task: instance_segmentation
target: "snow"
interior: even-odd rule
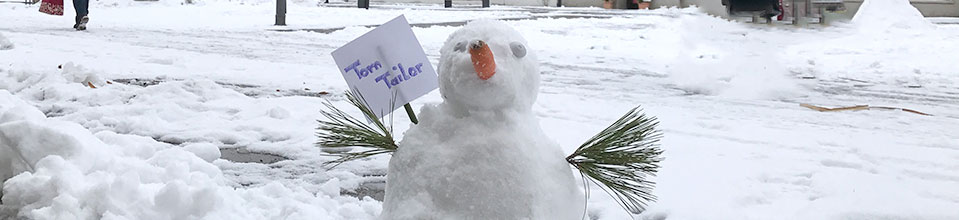
[[[390,161],[383,216],[387,219],[473,219],[482,218],[505,219],[580,219],[583,214],[583,194],[574,181],[572,173],[558,144],[550,140],[541,130],[532,114],[510,110],[500,111],[475,111],[465,116],[458,116],[448,102],[437,106],[426,106],[421,109],[421,122],[408,131],[399,146],[404,150],[397,150]]]
[[[787,77],[788,70],[779,60],[777,51],[769,49],[768,45],[758,44],[740,44],[741,40],[756,40],[776,34],[761,30],[752,30],[739,24],[702,14],[686,16],[678,23],[673,36],[681,41],[675,48],[678,53],[666,69],[670,74],[670,78],[677,87],[693,94],[715,95],[736,98],[759,99],[774,99],[788,97],[796,90],[796,82]],[[744,36],[739,33],[757,34],[760,36]]]
[[[596,9],[511,7],[443,9],[439,6],[387,5],[365,10],[308,2],[290,3],[287,27],[273,27],[273,5],[266,1],[209,1],[180,5],[178,1],[142,2],[116,0],[117,4],[93,4],[88,32],[72,31],[71,9],[62,17],[38,14],[35,5],[0,4],[0,35],[17,46],[0,52],[0,122],[4,138],[0,143],[0,174],[4,181],[1,210],[17,209],[15,214],[40,219],[110,218],[117,219],[374,219],[382,213],[382,203],[369,197],[355,198],[367,188],[383,182],[390,158],[383,156],[327,169],[319,165],[332,159],[313,146],[315,122],[325,99],[355,114],[340,94],[347,89],[328,52],[401,13],[418,26],[413,29],[435,66],[444,43],[462,21],[477,18],[515,18],[507,22],[529,41],[527,46],[540,60],[541,81],[538,97],[530,109],[545,136],[567,153],[637,104],[661,121],[665,162],[657,178],[656,201],[638,219],[959,219],[959,161],[959,91],[955,86],[959,77],[959,26],[952,24],[929,25],[897,1],[872,2],[850,23],[806,29],[746,25],[704,15],[696,9],[665,9],[634,11],[608,11]],[[593,185],[587,211],[590,219],[630,219],[628,215]],[[223,149],[267,153],[288,158],[272,164],[241,163],[215,158],[210,145]],[[799,107],[799,102],[834,107],[862,104],[911,108],[933,116],[882,110],[819,112]],[[413,102],[414,110],[442,103],[443,97],[437,91]],[[403,113],[394,118],[394,132],[400,135],[411,128]],[[24,159],[16,158],[11,146],[24,150]],[[898,16],[861,17],[894,13]]]
[[[863,2],[860,8],[852,19],[852,23],[859,26],[859,28],[862,32],[873,33],[916,32],[923,32],[936,29],[936,26],[924,18],[917,8],[911,6],[909,0],[869,0]]]
[[[519,110],[526,110],[535,102],[539,87],[540,75],[531,73],[539,73],[536,56],[533,52],[526,57],[518,58],[513,55],[509,45],[514,42],[526,45],[526,41],[521,35],[503,23],[489,20],[479,20],[470,23],[464,28],[452,33],[446,41],[441,50],[441,55],[438,72],[441,74],[439,78],[440,93],[445,97],[444,101],[457,111],[462,111],[453,114],[463,115],[475,110],[496,110],[506,108],[515,108]],[[467,48],[478,40],[482,40],[489,46],[494,55],[495,74],[486,81],[478,77],[472,60],[464,50],[454,51],[456,45],[460,44]]]
[[[32,168],[15,170],[18,174],[4,182],[4,204],[22,207],[19,215],[32,219],[222,219],[249,218],[269,219],[282,218],[325,218],[336,219],[369,218],[379,211],[378,202],[334,195],[315,195],[298,188],[289,188],[275,183],[247,189],[238,189],[226,184],[226,180],[219,168],[198,156],[208,157],[210,149],[219,155],[214,146],[187,145],[183,149],[140,136],[119,134],[107,130],[94,134],[77,124],[54,119],[47,119],[39,109],[19,105],[3,112],[3,120],[0,124],[0,138],[5,152],[20,152],[16,154],[3,154],[5,162],[19,155]],[[3,100],[9,100],[13,96],[5,92]],[[4,101],[4,107],[16,103]]]
[[[530,108],[535,101],[540,77],[535,54],[531,52],[517,57],[510,49],[512,43],[527,44],[526,40],[505,22],[478,19],[453,32],[444,44],[439,65],[440,92],[444,103],[423,106],[420,111],[420,122],[405,133],[397,151],[391,156],[382,217],[386,219],[577,219],[582,217],[583,195],[578,188],[559,145],[549,139],[543,132]],[[474,68],[472,57],[479,56],[466,51],[479,45],[480,41],[491,49],[494,62],[485,64],[495,65],[495,74],[484,80]]]
[[[94,72],[92,72],[81,66],[75,64],[71,62],[69,62],[57,68],[62,69],[62,73],[68,82],[80,83],[82,85],[86,85],[88,86],[93,85],[94,87],[98,86],[102,86],[106,83]]]
[[[8,50],[13,49],[14,45],[5,37],[1,34],[0,35],[0,50]]]
[[[192,143],[184,146],[183,150],[193,153],[196,156],[202,159],[207,162],[212,162],[221,157],[221,153],[216,145],[209,143]]]
[[[953,61],[956,56],[957,44],[950,43],[955,39],[954,35],[924,19],[915,8],[906,6],[909,2],[894,0],[873,0],[865,3],[848,26],[837,29],[851,34],[838,36],[828,41],[807,43],[790,49],[789,53],[807,60],[805,64],[795,64],[793,71],[808,76],[833,80],[852,79],[865,82],[869,84],[876,83],[897,85],[911,87],[939,87],[953,84],[959,64]],[[859,45],[853,48],[845,45]]]

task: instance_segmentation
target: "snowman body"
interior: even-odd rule
[[[570,167],[565,160],[561,148],[544,134],[531,108],[538,92],[539,72],[535,55],[525,49],[526,42],[516,31],[499,21],[480,20],[472,22],[451,35],[442,49],[439,71],[440,89],[445,101],[441,104],[424,106],[420,112],[420,123],[410,128],[390,160],[386,192],[382,216],[386,219],[581,219],[583,212],[583,196],[575,183]],[[487,64],[476,60],[472,48],[487,47],[495,61],[495,73],[480,73]]]

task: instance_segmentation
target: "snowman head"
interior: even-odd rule
[[[471,110],[503,110],[508,109],[528,111],[535,100],[538,92],[539,78],[538,62],[533,51],[528,48],[526,40],[515,30],[502,21],[490,20],[476,20],[451,34],[441,49],[441,56],[439,64],[439,87],[445,101],[457,108]]]

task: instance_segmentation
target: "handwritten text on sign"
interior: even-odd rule
[[[381,82],[390,90],[393,86],[397,86],[404,81],[410,80],[413,77],[417,76],[422,71],[423,63],[418,63],[413,67],[406,68],[401,64],[392,67],[392,71],[399,71],[401,75],[391,77],[392,73],[388,71],[375,77],[375,82]],[[365,67],[360,67],[361,63],[357,60],[343,71],[349,72],[352,71],[361,80],[383,67],[380,61],[376,61],[372,64]]]
[[[412,31],[404,16],[401,15],[352,41],[332,52],[333,57],[343,76],[352,90],[361,94],[370,108],[379,118],[419,97],[430,92],[438,87],[437,75]]]

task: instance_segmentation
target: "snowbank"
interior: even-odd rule
[[[857,25],[860,31],[868,33],[883,33],[906,32],[920,33],[936,29],[936,25],[925,19],[925,18],[918,10],[910,4],[909,0],[865,0],[851,21]]]
[[[7,147],[0,147],[0,180],[6,180],[21,172],[32,170],[21,158],[23,157],[13,157],[20,154],[22,153],[11,151],[14,150]],[[25,102],[13,96],[6,90],[0,90],[0,113],[3,113],[18,106],[29,106]],[[8,117],[12,118],[13,117],[22,118],[22,116],[11,113],[10,115],[4,114],[0,114],[0,121],[6,121]],[[0,139],[0,146],[4,145],[3,139]],[[3,194],[0,190],[0,197],[1,199]]]
[[[14,45],[1,33],[0,34],[0,50],[8,50],[13,49]]]
[[[288,187],[276,182],[248,188],[234,188],[218,167],[210,162],[219,156],[216,147],[211,145],[189,145],[184,148],[158,142],[152,138],[138,135],[122,134],[106,130],[93,133],[76,123],[46,117],[44,112],[11,93],[36,88],[38,82],[61,82],[57,87],[84,89],[79,82],[89,82],[97,76],[74,65],[66,65],[63,74],[8,74],[15,77],[0,85],[0,123],[0,177],[4,178],[2,204],[21,208],[18,215],[31,219],[371,219],[380,212],[380,203],[369,198],[360,199],[339,195],[338,190],[316,194],[296,186]],[[330,188],[340,188],[337,180]]]
[[[854,17],[851,24],[824,30],[815,34],[832,38],[796,45],[787,49],[787,53],[794,55],[793,60],[798,61],[790,68],[795,72],[826,80],[851,80],[865,84],[885,84],[911,88],[926,87],[951,86],[955,84],[959,75],[959,63],[954,61],[959,49],[959,44],[936,26],[926,19],[906,0],[867,0]]]
[[[244,147],[248,150],[274,154],[286,157],[295,157],[312,148],[314,120],[321,104],[318,98],[298,97],[282,97],[266,99],[252,98],[240,92],[240,86],[207,80],[150,79],[137,81],[107,82],[98,72],[67,62],[59,71],[35,71],[9,70],[0,73],[0,89],[5,89],[34,105],[47,115],[78,123],[93,132],[110,131],[122,134],[133,134],[149,137],[162,142],[175,144],[210,143],[223,147],[228,146]],[[282,107],[293,103],[303,103],[302,108],[288,109]],[[270,88],[245,88],[252,93]],[[156,84],[143,87],[137,84],[143,82]],[[212,158],[215,154],[206,154],[205,158]],[[279,124],[284,126],[263,126]]]

